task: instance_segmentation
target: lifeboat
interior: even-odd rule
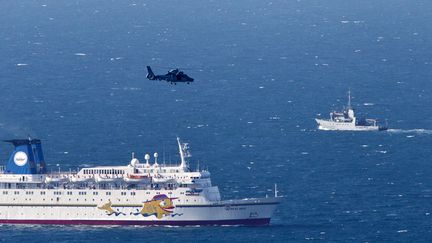
[[[93,180],[93,177],[89,177],[77,175],[74,175],[72,176],[68,179],[72,182],[85,182]]]
[[[45,183],[58,183],[67,181],[68,179],[67,177],[60,175],[47,175],[45,178]]]
[[[153,177],[152,179],[153,183],[175,183],[176,181],[175,179],[171,178],[165,177],[159,174],[158,174],[154,176]]]
[[[124,181],[128,183],[149,183],[151,182],[151,178],[150,177],[146,175],[136,174],[128,174],[127,176],[123,178]]]
[[[123,179],[120,177],[105,175],[96,175],[94,178],[94,180],[98,183],[105,183],[121,181]]]

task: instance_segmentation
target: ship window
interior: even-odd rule
[[[98,195],[98,192],[93,192],[93,195]]]
[[[111,195],[111,192],[106,192],[106,195]]]
[[[135,192],[131,192],[131,195],[135,195],[136,193]]]

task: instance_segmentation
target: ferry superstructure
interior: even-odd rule
[[[348,95],[348,105],[342,112],[338,112],[334,111],[330,113],[330,119],[315,119],[318,125],[318,129],[323,130],[330,130],[335,131],[333,130],[348,131],[380,131],[387,130],[387,126],[379,126],[376,119],[358,119],[355,115],[354,110],[351,105],[351,96],[349,90]]]
[[[217,186],[212,186],[210,174],[207,170],[195,171],[190,170],[188,161],[191,156],[188,144],[182,142],[177,138],[180,156],[180,164],[166,166],[157,162],[158,154],[154,153],[154,163],[150,162],[150,155],[145,154],[145,163],[141,163],[134,155],[129,164],[122,166],[100,166],[81,169],[77,172],[60,172],[48,173],[42,149],[41,141],[37,139],[26,139],[8,140],[15,148],[6,165],[0,170],[0,223],[7,224],[77,224],[100,225],[267,225],[281,199],[278,195],[275,187],[275,197],[241,199],[237,200],[222,200]]]

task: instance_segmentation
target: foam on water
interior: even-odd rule
[[[418,134],[425,134],[429,135],[432,134],[432,130],[428,129],[389,129],[386,131],[390,133],[401,134],[413,133]]]

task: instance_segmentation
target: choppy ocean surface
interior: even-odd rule
[[[273,186],[275,182],[284,198],[269,227],[112,227],[64,226],[0,226],[0,242],[40,242],[203,241],[285,242],[289,241],[428,242],[432,241],[432,169],[431,165],[432,127],[432,56],[432,2],[424,0],[373,0],[223,1],[61,0],[0,1],[0,139],[31,137],[43,139],[46,160],[52,169],[74,169],[88,165],[122,165],[128,163],[132,151],[142,159],[145,153],[159,152],[167,163],[177,161],[176,135],[190,143],[194,157],[192,167],[208,168],[212,172],[213,184],[218,185],[224,199],[273,195]],[[327,117],[329,112],[345,105],[348,88],[352,91],[354,108],[363,115],[388,121],[390,131],[363,133],[317,131],[313,117]],[[164,73],[172,67],[180,67],[197,81],[190,85],[174,85],[145,79],[145,65],[151,65],[156,73]],[[12,148],[6,142],[0,146],[0,157],[4,164]]]

